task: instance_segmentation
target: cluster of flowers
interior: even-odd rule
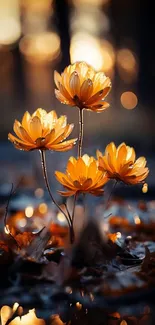
[[[107,145],[104,154],[97,150],[97,158],[90,157],[86,154],[82,155],[83,127],[83,109],[90,110],[94,112],[101,112],[110,106],[105,99],[111,89],[111,80],[102,72],[97,72],[85,62],[78,62],[65,68],[64,72],[61,75],[56,71],[54,77],[57,88],[55,92],[57,98],[61,103],[69,105],[73,107],[75,106],[79,108],[79,120],[80,126],[78,144],[78,157],[70,157],[66,169],[66,174],[56,170],[55,175],[57,179],[63,186],[66,191],[60,191],[59,193],[64,196],[69,196],[76,195],[80,193],[90,193],[97,196],[103,194],[103,186],[111,179],[118,181],[122,181],[127,184],[135,184],[143,182],[147,176],[149,171],[146,165],[146,159],[143,157],[136,159],[135,150],[123,143],[116,147],[113,142]],[[15,119],[14,126],[14,131],[17,137],[9,133],[8,137],[17,149],[28,151],[38,149],[42,154],[42,162],[44,166],[44,155],[46,150],[63,151],[70,150],[76,144],[77,139],[66,140],[71,133],[74,126],[73,124],[67,124],[67,119],[65,115],[58,118],[56,112],[52,111],[48,113],[39,107],[31,116],[27,111],[24,115],[21,123]],[[44,176],[46,179],[46,168],[44,168]],[[49,187],[48,181],[46,184]]]

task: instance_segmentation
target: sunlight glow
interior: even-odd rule
[[[41,203],[38,208],[40,213],[43,214],[47,213],[48,209],[47,204],[45,203]]]
[[[38,197],[38,199],[43,197],[44,195],[44,190],[41,188],[37,188],[35,191],[35,195],[37,199]]]
[[[119,232],[117,232],[117,237],[118,239],[122,237],[122,234]]]
[[[118,71],[120,75],[121,78],[128,83],[132,82],[136,79],[138,72],[138,60],[134,52],[133,53],[130,49],[124,48],[125,49],[120,49],[117,53],[117,60],[116,60]]]
[[[121,96],[120,101],[121,99],[121,103],[123,107],[130,110],[130,109],[134,109],[137,105],[138,103],[138,99],[136,95],[132,92],[130,91],[126,91],[128,92],[124,92]]]
[[[134,216],[134,221],[136,225],[140,224],[141,222],[141,221],[138,215]]]
[[[107,72],[113,68],[115,63],[115,53],[114,49],[112,45],[109,41],[105,40],[102,43],[101,51],[102,57],[102,68],[104,72]]]
[[[60,211],[57,215],[57,220],[62,223],[66,221],[66,219],[63,213],[61,212]]]
[[[50,62],[54,60],[59,56],[60,52],[60,38],[57,33],[49,32],[43,32],[43,33],[31,35],[24,36],[21,40],[19,45],[20,49],[20,50],[25,57],[28,62],[35,64],[39,64],[46,63]]]
[[[148,191],[148,184],[146,183],[144,183],[142,188],[142,192],[145,193],[149,192]]]
[[[34,212],[34,208],[31,206],[27,206],[25,210],[25,215],[27,218],[31,218],[32,217]]]
[[[91,65],[97,70],[101,70],[102,68],[103,60],[102,53],[99,40],[98,39],[87,34],[81,33],[79,32],[74,35],[71,40],[70,54],[71,56],[71,63],[73,63],[77,61],[84,61]]]
[[[27,220],[23,218],[22,219],[18,221],[18,223],[19,227],[24,228],[26,225],[27,224]]]
[[[15,43],[19,38],[21,34],[20,14],[19,7],[19,1],[17,0],[4,0],[6,1],[2,1],[0,8],[0,45],[9,45]]]

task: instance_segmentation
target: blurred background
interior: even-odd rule
[[[155,119],[155,111],[154,107],[155,97],[154,89],[155,83],[155,47],[154,34],[155,26],[153,2],[149,1],[113,0],[0,0],[0,114],[0,188],[1,200],[8,191],[12,181],[15,185],[22,175],[23,185],[29,188],[42,188],[42,178],[38,152],[25,153],[17,150],[8,142],[7,135],[12,129],[15,118],[20,120],[26,109],[31,113],[37,108],[41,107],[47,110],[55,109],[59,115],[67,114],[69,122],[75,122],[75,128],[72,135],[77,136],[78,128],[78,112],[76,108],[71,108],[59,103],[54,95],[54,88],[53,73],[55,69],[61,72],[67,65],[76,61],[84,60],[93,66],[97,70],[103,70],[112,80],[112,90],[108,98],[110,108],[99,114],[85,111],[84,118],[85,123],[84,140],[84,151],[90,154],[95,154],[97,148],[104,150],[105,145],[111,141],[115,141],[117,145],[124,141],[128,144],[135,147],[138,155],[143,155],[147,157],[151,173],[149,179],[150,187],[154,183],[155,159],[154,155],[155,133],[154,129]],[[67,158],[71,153],[48,153],[48,166],[51,174],[54,169],[64,170]],[[51,176],[51,180],[56,183],[53,176]],[[72,153],[76,155],[76,147]]]

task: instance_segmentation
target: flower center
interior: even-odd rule
[[[77,95],[74,95],[73,100],[74,98],[75,105],[81,109],[82,111],[83,107],[83,103],[82,103]]]

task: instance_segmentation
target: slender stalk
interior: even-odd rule
[[[11,198],[13,194],[13,185],[12,183],[10,192],[9,196],[5,210],[4,221],[4,227],[7,228],[7,218],[9,206]]]
[[[78,194],[76,193],[74,196],[73,206],[72,217],[72,228],[73,226],[74,218],[75,214],[75,210],[76,202]]]
[[[14,187],[12,183],[10,193],[9,195],[5,210],[4,221],[4,225],[6,228],[7,224],[7,218],[8,212],[10,201],[12,197],[16,192],[20,184],[22,179],[24,178],[22,177],[21,177],[18,183],[14,189]]]
[[[114,190],[115,189],[118,182],[116,179],[115,182],[114,181],[113,186],[109,196],[105,205],[105,211],[107,208],[109,203],[112,196],[112,194]]]
[[[83,193],[83,204],[84,214],[83,227],[84,229],[86,222],[86,216],[87,218],[86,211],[87,206],[86,203],[86,195],[87,194]]]
[[[83,193],[83,203],[84,213],[84,217],[86,213],[86,195],[87,194]]]
[[[8,212],[10,201],[12,197],[12,196],[15,192],[17,188],[15,188],[15,191],[12,183],[10,192],[9,196],[5,210],[4,221],[4,230],[6,234],[7,234],[14,240],[17,247],[20,247],[16,240],[12,234],[10,230],[8,225],[7,224],[7,218]]]
[[[83,119],[83,109],[79,109],[79,132],[78,147],[78,157],[81,157],[82,153],[83,136],[83,124],[84,126]]]
[[[64,203],[68,216],[68,218],[70,222],[71,225],[72,222],[72,218],[68,208],[67,203]]]
[[[71,236],[72,242],[70,243],[73,243],[75,239],[74,227],[73,222],[74,222],[75,210],[77,196],[77,192],[74,196],[73,208],[71,222],[71,234],[72,238]]]
[[[65,217],[68,223],[69,227],[69,229],[71,228],[71,224],[69,219],[67,215],[62,209],[57,202],[53,196],[49,183],[48,178],[46,164],[45,150],[40,150],[41,158],[41,162],[43,174],[44,179],[46,187],[51,198],[53,202],[59,210]]]

